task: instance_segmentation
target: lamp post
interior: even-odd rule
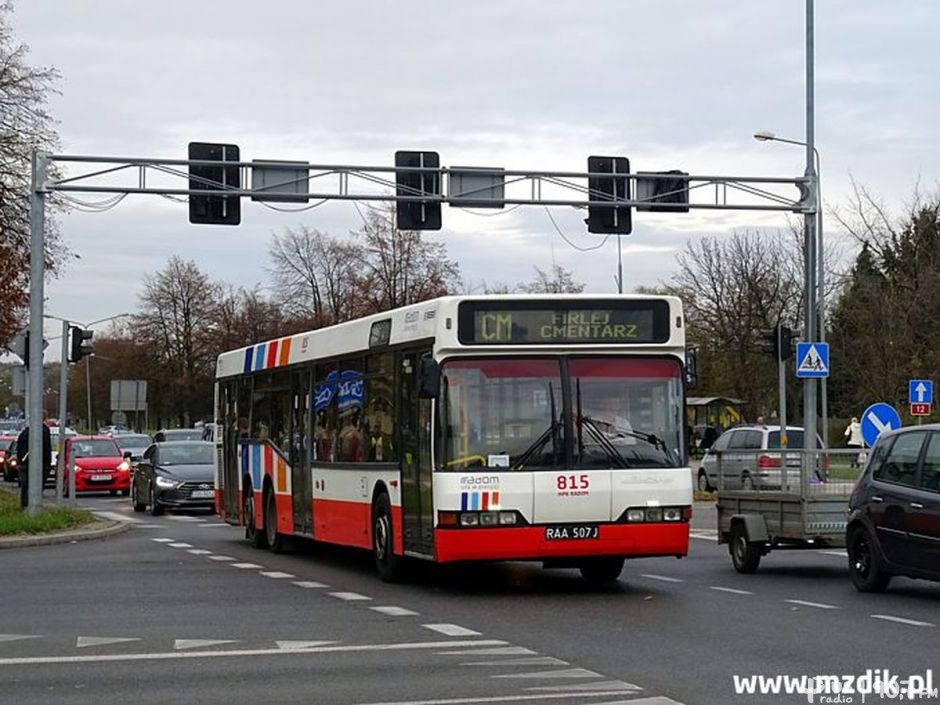
[[[817,262],[818,267],[817,276],[818,289],[816,317],[817,321],[817,337],[820,342],[825,342],[826,338],[825,311],[825,265],[822,196],[821,189],[821,169],[819,152],[814,145],[813,150],[816,168],[817,234],[817,246],[818,251]],[[827,378],[823,377],[820,381],[822,428],[823,443],[828,447],[828,411]],[[806,142],[780,137],[769,131],[758,131],[752,136],[759,141],[774,141],[806,147]]]

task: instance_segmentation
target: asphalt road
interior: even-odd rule
[[[860,595],[850,584],[841,551],[776,552],[765,558],[757,575],[743,576],[733,570],[726,549],[715,544],[713,507],[697,504],[691,555],[685,559],[651,559],[628,562],[620,582],[604,589],[587,586],[577,572],[517,563],[455,568],[418,567],[409,583],[388,586],[374,575],[368,554],[302,543],[285,555],[251,549],[238,530],[204,514],[134,515],[126,498],[82,497],[83,504],[134,524],[129,532],[105,540],[0,551],[0,703],[308,703],[328,705],[515,703],[641,705],[807,702],[797,695],[735,696],[733,675],[859,675],[877,667],[905,677],[937,667],[940,648],[940,584],[898,579],[886,595]]]

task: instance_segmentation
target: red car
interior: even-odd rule
[[[75,492],[100,491],[110,491],[111,495],[120,492],[124,495],[128,495],[130,486],[130,464],[113,438],[108,436],[74,436],[66,438],[65,447],[65,462],[64,487],[67,495],[70,487],[70,473],[75,472]]]
[[[0,434],[0,473],[5,481],[12,482],[17,480],[18,474],[15,447],[17,436],[6,434],[7,435]]]

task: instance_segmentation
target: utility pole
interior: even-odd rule
[[[816,342],[817,329],[816,324],[817,309],[816,266],[817,247],[816,236],[817,215],[818,209],[816,175],[814,159],[814,0],[806,0],[806,157],[804,207],[804,266],[805,288],[804,341]],[[811,462],[816,448],[817,419],[816,406],[816,378],[805,378],[804,383],[803,415],[805,462]]]
[[[28,475],[27,514],[34,515],[40,511],[42,499],[43,467],[43,415],[43,311],[45,254],[44,249],[44,199],[48,160],[48,154],[34,150],[32,157],[30,196],[30,289],[29,348],[27,353],[29,357],[28,378],[28,426],[30,430],[28,440]]]

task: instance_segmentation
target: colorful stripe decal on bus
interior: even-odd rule
[[[289,364],[291,347],[291,337],[283,338],[249,347],[245,351],[243,372],[246,373],[270,369]]]
[[[499,491],[491,491],[461,492],[461,510],[466,511],[481,510],[485,511],[499,507]]]
[[[258,492],[262,490],[264,476],[269,473],[272,477],[276,494],[291,493],[289,465],[274,449],[269,443],[254,442],[242,446],[242,475],[250,475],[253,489]]]

